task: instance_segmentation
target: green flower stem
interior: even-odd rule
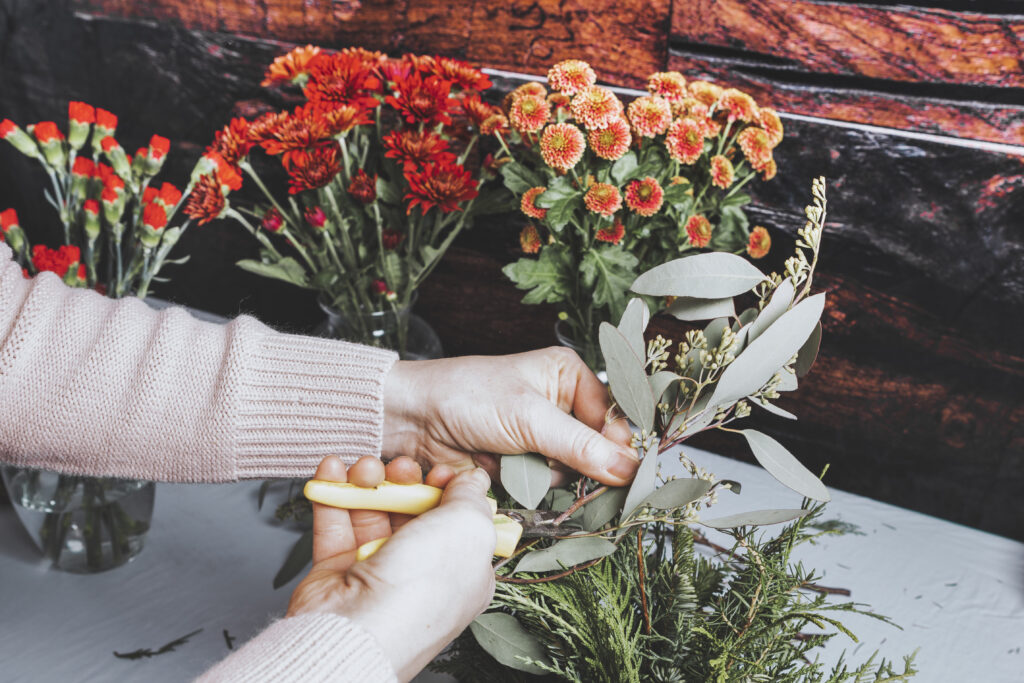
[[[479,138],[479,134],[474,134],[467,145],[465,149],[462,153],[457,160],[457,164],[462,165],[464,164],[470,152]]]
[[[317,265],[309,255],[307,251],[301,244],[302,239],[290,232],[286,225],[281,228],[280,232],[281,236],[291,240],[291,245],[300,255],[306,263],[311,272],[316,273],[319,269]]]
[[[264,195],[278,211],[286,221],[289,221],[290,216],[277,201],[276,199],[269,191],[247,159],[243,159],[239,161],[239,166],[255,183]],[[292,217],[290,222],[297,223],[301,221],[301,216]]]
[[[261,231],[254,227],[247,221],[243,215],[234,209],[229,207],[225,211],[225,216],[232,218],[241,224],[255,237],[259,240],[262,245],[266,248],[278,259],[283,258],[282,254],[277,250],[267,236]]]

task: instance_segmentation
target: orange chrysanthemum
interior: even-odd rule
[[[477,183],[472,177],[471,173],[462,166],[446,160],[441,162],[427,164],[422,171],[405,172],[405,177],[409,184],[409,192],[404,196],[408,201],[407,214],[412,212],[413,208],[418,205],[424,214],[435,206],[443,213],[461,211],[459,203],[469,201],[477,196]]]
[[[532,187],[526,191],[521,199],[520,207],[523,213],[529,217],[540,220],[544,219],[547,213],[547,209],[541,208],[536,206],[535,201],[537,197],[545,192],[547,187]]]
[[[278,57],[272,62],[265,74],[261,85],[265,87],[278,82],[290,82],[303,84],[308,75],[309,63],[321,52],[321,48],[311,45],[307,45],[303,47],[297,47],[286,54]]]
[[[598,86],[589,86],[575,95],[571,101],[570,106],[573,117],[589,129],[607,127],[613,121],[623,115],[623,104],[611,90]]]
[[[329,143],[308,149],[296,150],[290,154],[286,167],[289,177],[289,194],[296,194],[303,191],[317,189],[330,183],[340,171],[340,149],[337,143]]]
[[[551,113],[549,104],[545,97],[535,95],[523,95],[515,99],[510,106],[508,118],[512,126],[521,133],[535,133],[541,130],[548,121]]]
[[[769,234],[765,228],[761,226],[755,226],[751,232],[748,244],[746,249],[751,258],[756,259],[762,258],[769,253],[771,245],[771,239]]]
[[[625,234],[625,228],[622,222],[615,220],[612,225],[601,229],[597,230],[595,234],[595,238],[600,241],[616,245],[621,242]]]
[[[705,105],[710,106],[716,103],[720,97],[723,91],[721,87],[706,81],[698,80],[689,82],[687,87],[690,95],[697,100]]]
[[[572,96],[595,84],[597,79],[596,74],[589,64],[581,60],[570,59],[557,63],[548,70],[548,82],[551,87],[565,95]]]
[[[371,124],[372,120],[369,110],[355,104],[346,104],[332,107],[321,112],[323,121],[329,134],[335,137],[342,136],[356,126]]]
[[[710,174],[713,185],[722,189],[726,189],[731,186],[734,180],[734,168],[730,160],[722,155],[716,155],[710,159]]]
[[[588,143],[595,154],[600,158],[612,161],[619,159],[628,151],[632,140],[632,136],[628,122],[622,118],[617,118],[606,127],[590,130],[587,135]]]
[[[236,164],[247,156],[253,144],[249,136],[249,122],[243,118],[235,118],[220,131],[216,131],[213,143],[206,148],[208,152],[212,151],[217,152],[228,164]]]
[[[612,216],[617,211],[622,207],[622,197],[620,192],[616,186],[608,183],[597,182],[592,184],[588,189],[584,195],[584,205],[592,212],[608,217]]]
[[[221,184],[213,174],[207,174],[201,176],[193,188],[184,209],[185,214],[198,221],[200,225],[205,224],[221,216],[225,209],[227,204],[221,189]]]
[[[381,89],[381,80],[374,75],[374,67],[357,54],[343,52],[335,54],[319,54],[308,63],[309,79],[303,91],[309,101],[335,106],[348,104],[371,109],[379,105],[379,100],[371,95]]]
[[[665,133],[672,120],[671,106],[667,100],[657,96],[646,96],[635,99],[628,107],[628,116],[633,127],[640,136],[650,138]]]
[[[688,94],[686,87],[686,81],[684,77],[681,73],[674,71],[652,73],[648,80],[647,89],[652,95],[661,97],[670,102],[680,102],[686,98]]]
[[[750,95],[734,88],[730,88],[723,91],[718,101],[718,109],[728,112],[728,120],[732,122],[738,120],[747,123],[756,122],[759,114],[756,102]]]
[[[696,120],[687,118],[675,121],[670,126],[665,140],[665,144],[670,156],[674,159],[684,164],[691,164],[697,161],[703,152],[704,146],[704,129]]]
[[[689,243],[695,247],[700,248],[705,247],[710,242],[712,231],[712,226],[708,219],[702,215],[698,214],[689,218],[685,226]]]
[[[454,162],[455,158],[454,154],[447,152],[448,142],[432,131],[428,130],[407,129],[402,131],[393,131],[382,138],[382,143],[385,149],[385,156],[396,160],[403,165],[404,170],[408,172],[431,162],[440,162],[445,161]]]
[[[468,120],[479,129],[491,116],[502,113],[499,108],[482,100],[479,94],[475,93],[471,93],[461,98],[460,103],[461,109]]]
[[[744,129],[737,137],[737,142],[744,155],[754,169],[760,171],[764,169],[772,159],[772,146],[768,134],[764,129],[752,126]]]
[[[551,167],[557,170],[565,171],[575,166],[581,159],[585,150],[585,140],[582,131],[574,125],[567,123],[557,123],[547,126],[541,136],[540,145],[541,154],[545,162]]]
[[[484,91],[492,86],[488,77],[479,70],[468,63],[448,57],[436,57],[433,61],[433,72],[456,87],[462,90]]]
[[[638,215],[649,217],[658,212],[662,206],[664,198],[664,192],[656,178],[649,176],[639,180],[631,181],[626,188],[625,196],[627,206]]]
[[[249,142],[261,145],[272,138],[275,130],[282,125],[288,120],[289,116],[288,112],[267,112],[249,123],[247,134]]]
[[[541,239],[537,229],[533,224],[525,226],[519,235],[520,244],[523,252],[527,254],[535,254],[539,252],[541,247]]]
[[[775,110],[768,108],[761,108],[759,114],[759,124],[765,130],[768,135],[769,141],[773,148],[779,144],[783,138],[784,134],[782,122]]]
[[[480,131],[482,135],[497,135],[509,131],[509,122],[506,116],[501,113],[495,113],[488,118],[481,124]]]
[[[291,152],[308,148],[329,137],[325,121],[320,111],[314,103],[309,103],[296,108],[293,113],[287,115],[272,129],[260,130],[260,134],[264,137],[260,144],[269,155],[286,154],[284,161],[288,161],[288,156]]]

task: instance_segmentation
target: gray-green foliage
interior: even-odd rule
[[[513,682],[554,681],[688,683],[706,682],[861,683],[908,680],[914,672],[910,656],[899,666],[873,656],[853,667],[842,660],[830,667],[816,657],[816,649],[834,637],[854,637],[836,618],[855,612],[888,621],[855,603],[835,601],[812,589],[818,577],[791,558],[794,547],[822,533],[813,526],[823,507],[818,505],[805,517],[772,536],[741,528],[731,531],[735,543],[728,553],[696,552],[693,533],[688,526],[651,525],[643,537],[642,572],[637,551],[638,533],[631,533],[609,560],[556,581],[529,585],[499,583],[492,609],[513,615],[538,642],[548,661],[532,664],[550,672],[543,678],[500,665],[466,632],[453,646],[447,658],[432,665],[435,670],[451,673],[461,681]]]

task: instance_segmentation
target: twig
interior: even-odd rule
[[[642,544],[644,529],[642,526],[638,529],[637,535],[638,539],[637,554],[639,581],[639,586],[643,616],[645,625],[645,633],[650,635],[651,631],[651,623],[645,587],[645,558]]]
[[[559,526],[584,505],[600,496],[608,490],[608,486],[601,486],[585,496],[578,499],[560,515],[551,522],[552,526]]]
[[[147,658],[173,651],[178,647],[188,642],[189,639],[201,632],[204,629],[200,628],[179,638],[167,643],[156,650],[145,648],[126,653],[121,653],[114,651],[113,655],[118,658],[133,660]]]
[[[558,574],[530,579],[520,579],[509,577],[496,577],[496,581],[504,583],[521,584],[534,584],[543,583],[563,578],[574,573],[592,567],[606,558],[602,557],[583,564],[572,567]]]

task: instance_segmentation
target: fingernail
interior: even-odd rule
[[[633,477],[638,467],[638,460],[620,452],[615,455],[613,462],[609,465],[607,469],[610,474],[624,480],[628,480]]]
[[[491,481],[490,477],[486,470],[482,468],[478,467],[473,470],[473,475],[481,485],[485,486],[485,489],[490,487]]]

